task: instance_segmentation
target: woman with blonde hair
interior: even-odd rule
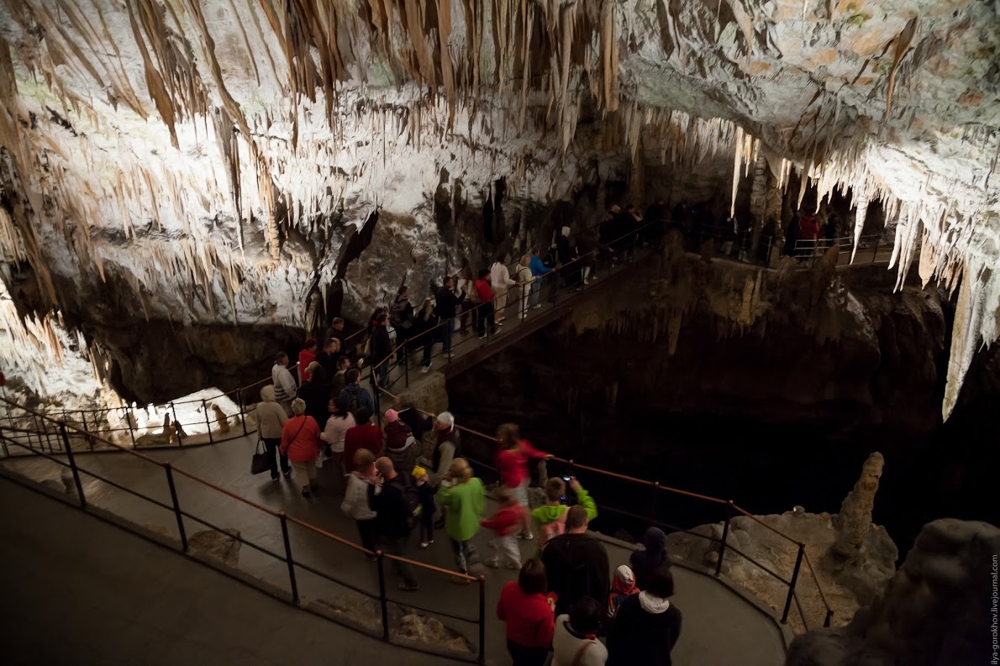
[[[304,400],[297,398],[290,403],[293,415],[283,424],[279,452],[287,456],[295,475],[302,485],[302,496],[308,497],[319,489],[315,481],[316,475],[316,460],[320,453],[320,432],[318,424],[314,418],[305,414],[306,404]]]
[[[461,573],[468,575],[471,567],[480,565],[478,554],[471,540],[479,530],[485,507],[485,489],[482,481],[474,476],[473,471],[466,459],[460,457],[453,460],[437,494],[439,505],[446,510],[446,531],[449,537],[458,567]],[[468,579],[454,579],[458,582],[468,583]]]

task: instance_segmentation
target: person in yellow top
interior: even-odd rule
[[[471,569],[481,570],[482,566],[475,547],[471,541],[480,528],[480,522],[483,518],[485,505],[485,488],[481,480],[475,477],[466,459],[457,457],[452,463],[437,493],[438,504],[447,511],[445,528],[451,542],[457,566],[462,573],[468,575]],[[458,582],[470,582],[465,579],[454,579]]]

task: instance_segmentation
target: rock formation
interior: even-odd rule
[[[874,452],[869,456],[864,465],[860,479],[846,497],[833,523],[837,531],[837,538],[831,551],[846,558],[857,556],[867,538],[872,527],[872,512],[874,501],[884,464],[884,459],[880,452]]]
[[[861,605],[870,602],[894,574],[898,551],[885,529],[871,524],[871,506],[883,462],[881,454],[873,453],[865,463],[861,478],[845,500],[840,515],[806,513],[801,507],[780,515],[759,516],[755,519],[741,516],[731,519],[721,573],[760,599],[779,616],[783,610],[788,587],[750,561],[760,562],[787,580],[791,578],[798,551],[797,543],[803,543],[809,562],[803,562],[796,587],[798,604],[794,604],[788,621],[797,632],[823,625],[828,605],[833,612],[833,627],[847,624]],[[723,524],[694,527],[691,534],[678,532],[668,535],[668,551],[677,559],[714,570],[718,560]]]
[[[997,555],[1000,551],[1000,529],[986,523],[941,519],[926,525],[897,573],[870,606],[859,610],[848,626],[831,629],[816,629],[796,638],[790,645],[785,666],[893,666],[897,665],[926,666],[989,664],[997,660],[996,635],[997,609]]]
[[[995,268],[999,186],[993,174],[1000,148],[996,110],[1000,25],[992,3],[944,0],[655,2],[647,0],[424,2],[157,0],[56,3],[37,0],[0,1],[0,271],[21,317],[44,322],[55,310],[108,354],[107,378],[146,399],[156,390],[141,369],[165,353],[198,358],[197,373],[207,372],[225,350],[202,347],[228,330],[238,348],[263,335],[250,327],[291,326],[293,338],[337,311],[361,316],[405,279],[423,290],[431,278],[458,266],[464,254],[481,261],[498,248],[548,242],[554,206],[579,201],[584,186],[617,181],[633,196],[698,194],[732,211],[753,169],[758,201],[773,209],[775,190],[818,210],[836,196],[850,194],[848,227],[860,238],[871,202],[879,202],[895,232],[893,261],[901,280],[919,254],[920,278],[961,289],[943,414],[950,414],[974,351],[998,337],[993,311],[1000,305],[1000,273]],[[600,214],[591,207],[571,222]]]
[[[833,545],[833,552],[844,557],[853,557],[857,555],[865,541],[872,526],[872,509],[875,505],[875,495],[878,491],[878,481],[882,476],[882,467],[886,464],[882,454],[877,451],[868,457],[861,472],[861,477],[844,499],[833,525],[837,528],[837,540]]]

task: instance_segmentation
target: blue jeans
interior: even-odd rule
[[[541,289],[541,284],[542,280],[540,277],[531,283],[530,296],[530,306],[533,307],[538,305],[540,297]]]

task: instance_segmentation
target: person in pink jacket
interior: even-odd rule
[[[296,477],[302,484],[302,496],[307,497],[318,490],[316,483],[316,461],[321,451],[319,426],[313,417],[304,414],[306,406],[302,399],[294,399],[291,404],[293,416],[286,421],[282,429],[281,442],[279,452],[287,456]]]
[[[532,478],[528,466],[530,460],[547,460],[553,456],[533,447],[529,441],[520,438],[519,426],[512,423],[505,423],[499,427],[497,436],[499,448],[495,462],[500,475],[501,484],[518,502],[524,509],[524,524],[519,536],[526,539],[532,539],[531,524],[527,490]]]

